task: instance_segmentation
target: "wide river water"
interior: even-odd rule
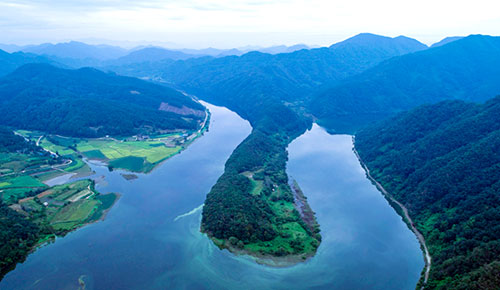
[[[99,182],[97,189],[102,192],[119,192],[122,196],[103,221],[85,227],[60,238],[29,255],[27,260],[6,276],[0,284],[0,289],[78,289],[83,282],[87,289],[400,289],[414,289],[424,264],[423,257],[416,238],[382,196],[366,177],[352,150],[351,137],[346,135],[330,135],[316,125],[289,146],[288,172],[301,186],[320,223],[323,240],[315,257],[306,262],[287,268],[274,268],[257,264],[250,257],[237,257],[225,250],[220,250],[204,235],[200,233],[201,207],[207,193],[222,173],[225,162],[233,150],[250,132],[251,126],[232,112],[224,108],[207,105],[212,113],[210,130],[180,154],[163,163],[151,173],[130,181],[125,180],[118,171],[108,172],[106,167],[92,165],[97,177],[105,176],[104,181]]]

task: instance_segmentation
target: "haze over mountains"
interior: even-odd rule
[[[287,53],[302,49],[308,49],[309,47],[303,44],[294,45],[289,47],[284,45],[268,47],[248,47],[228,49],[218,49],[214,48],[198,49],[172,49],[155,46],[140,46],[130,49],[109,45],[91,45],[76,41],[55,44],[49,43],[21,46],[9,44],[0,44],[0,50],[10,53],[19,52],[30,53],[46,57],[63,64],[76,68],[84,66],[100,66],[121,63],[125,64],[134,62],[155,61],[165,59],[173,59],[173,60],[207,56],[220,57],[235,55],[241,55],[251,51],[259,51],[270,54]],[[113,60],[110,64],[105,62]]]
[[[93,46],[75,42],[53,45],[39,45],[22,49],[43,55],[39,56],[32,53],[0,54],[1,74],[5,74],[26,63],[33,62],[51,63],[66,68],[89,65],[121,74],[144,78],[169,84],[217,103],[221,100],[242,114],[250,116],[257,112],[243,112],[242,108],[248,108],[250,103],[260,104],[266,99],[274,99],[278,102],[286,102],[297,110],[306,110],[318,118],[321,124],[336,132],[355,130],[367,122],[381,118],[426,102],[435,102],[448,98],[463,98],[474,101],[487,100],[499,86],[495,83],[496,68],[489,64],[497,62],[498,39],[494,37],[478,36],[447,38],[429,48],[416,40],[402,36],[393,38],[363,33],[326,48],[306,49],[302,46],[288,47],[276,47],[270,51],[301,49],[290,53],[269,54],[260,52],[252,52],[237,56],[203,56],[202,51],[188,50],[181,51],[152,47],[139,48],[128,53],[121,48],[110,46]],[[207,49],[204,53],[218,53],[219,51]],[[494,57],[489,59],[491,53]]]
[[[252,103],[258,104],[268,99],[291,102],[303,102],[311,92],[318,88],[338,81],[361,72],[383,61],[392,57],[425,49],[425,45],[408,38],[390,38],[368,34],[361,34],[333,47],[297,51],[290,53],[273,55],[256,52],[248,53],[239,57],[235,56],[220,58],[197,58],[177,61],[167,60],[148,65],[136,64],[121,66],[112,66],[105,68],[122,74],[159,80],[176,86],[191,93],[199,95],[216,103],[222,100],[236,110],[250,107]],[[248,112],[244,115],[253,116],[256,112]],[[380,42],[374,41],[381,38]]]
[[[404,37],[390,38],[368,34],[361,34],[343,42],[324,48],[297,51],[292,53],[272,55],[254,52],[237,57],[188,59],[175,61],[166,60],[146,65],[136,64],[106,67],[119,73],[161,81],[201,96],[213,102],[223,101],[237,111],[270,99],[284,102],[298,110],[306,110],[319,119],[320,123],[335,132],[353,132],[371,121],[378,120],[420,104],[454,98],[472,101],[484,101],[496,95],[499,87],[498,74],[499,38],[477,35],[457,39],[444,45],[429,49],[417,41]],[[257,112],[248,112],[244,115],[254,116]]]

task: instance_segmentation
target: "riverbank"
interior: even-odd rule
[[[367,177],[377,188],[389,202],[392,205],[396,204],[401,210],[403,219],[407,224],[416,236],[422,248],[425,262],[425,270],[421,279],[422,285],[421,289],[423,289],[428,280],[430,271],[432,264],[432,259],[429,252],[426,244],[425,239],[415,226],[413,221],[410,216],[407,209],[403,204],[398,201],[375,179],[371,176],[369,168],[366,165],[361,158],[355,147],[355,136],[352,137],[353,151],[358,159],[362,167],[365,171]],[[395,210],[401,214],[397,209]]]
[[[290,254],[283,256],[279,256],[268,254],[263,253],[255,251],[251,251],[243,248],[240,248],[236,245],[231,244],[229,240],[218,239],[214,237],[208,236],[214,243],[219,249],[226,249],[234,255],[244,257],[252,260],[259,264],[277,268],[284,268],[293,266],[306,261],[313,257],[316,253],[316,251],[307,253],[297,254]]]
[[[117,138],[108,136],[99,138],[80,138],[68,137],[57,135],[48,135],[41,132],[34,132],[23,130],[16,131],[16,134],[22,136],[27,140],[35,141],[37,145],[55,156],[60,156],[72,161],[57,174],[53,174],[49,179],[65,173],[88,173],[90,170],[82,160],[84,158],[91,160],[97,160],[106,164],[110,170],[115,169],[123,169],[131,172],[144,173],[148,173],[163,162],[185,150],[191,143],[204,134],[208,128],[210,120],[210,113],[207,108],[205,115],[205,119],[201,122],[198,130],[190,132],[186,131],[177,131],[167,132],[156,135],[141,135]],[[80,172],[82,168],[87,168],[86,172]]]

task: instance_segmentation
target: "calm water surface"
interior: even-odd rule
[[[150,174],[128,182],[121,176],[119,171],[109,172],[105,167],[93,166],[97,176],[105,176],[105,180],[97,188],[102,192],[118,192],[123,195],[109,213],[105,221],[89,225],[39,249],[13,271],[8,274],[0,284],[0,289],[78,289],[80,280],[84,282],[87,289],[346,289],[414,289],[424,263],[417,240],[399,217],[365,176],[352,151],[351,136],[331,136],[317,126],[290,144],[288,171],[300,184],[317,216],[322,229],[323,241],[316,256],[307,262],[288,268],[272,268],[256,264],[249,257],[238,257],[216,248],[206,236],[199,233],[202,204],[208,191],[222,173],[224,164],[232,151],[251,131],[249,124],[227,109],[208,105],[213,115],[209,132],[183,152],[164,163]]]

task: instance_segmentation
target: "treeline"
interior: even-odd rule
[[[193,130],[198,128],[203,116],[192,115],[186,116],[159,110],[161,103],[167,103],[171,106],[179,108],[185,107],[204,112],[203,106],[180,93],[174,90],[137,79],[109,74],[90,68],[75,70],[60,69],[46,64],[30,64],[21,67],[11,74],[0,80],[0,124],[10,126],[18,129],[39,130],[44,132],[77,137],[98,137],[106,135],[124,136],[142,133],[146,134],[163,130],[184,129]]]
[[[448,101],[432,105],[423,106],[360,131],[356,136],[356,147],[362,159],[370,169],[373,176],[392,194],[407,207],[418,228],[425,236],[432,259],[432,265],[429,282],[426,288],[433,289],[497,289],[500,283],[500,96],[480,105],[457,101]]]
[[[28,218],[11,209],[0,199],[0,281],[5,274],[11,270],[19,262],[23,261],[31,250],[36,244],[42,235],[42,228],[29,220]]]
[[[23,137],[13,134],[12,130],[4,126],[0,126],[0,152],[8,153],[21,152],[36,150],[36,145],[25,141]]]

